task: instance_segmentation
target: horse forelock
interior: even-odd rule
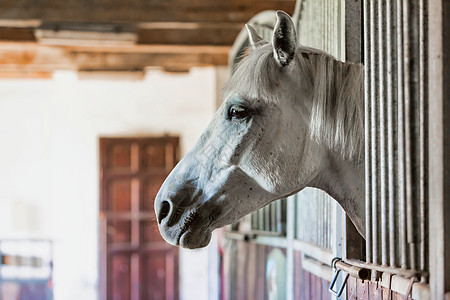
[[[271,101],[277,101],[277,92],[280,80],[278,77],[279,69],[274,59],[271,46],[268,44],[250,51],[249,55],[240,61],[240,63],[236,65],[232,76],[224,88],[224,97],[227,98],[232,95],[236,94],[249,99],[255,99]]]
[[[358,160],[362,158],[364,143],[364,118],[363,95],[363,67],[357,64],[340,62],[330,55],[320,50],[302,46],[298,46],[293,64],[284,68],[292,67],[291,76],[298,76],[298,82],[303,81],[311,84],[312,105],[310,117],[310,136],[319,143],[325,144],[329,149],[340,152],[345,159]],[[270,44],[265,45],[250,51],[249,55],[237,65],[231,78],[224,89],[224,97],[227,98],[232,95],[237,94],[246,98],[278,102],[280,94],[279,88],[284,70],[279,67],[273,57],[273,50]]]

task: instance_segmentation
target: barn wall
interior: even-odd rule
[[[190,74],[173,75],[151,70],[143,81],[125,81],[79,80],[75,73],[68,72],[56,73],[54,80],[14,80],[0,81],[0,167],[0,238],[51,238],[54,242],[54,277],[55,299],[67,300],[76,299],[97,299],[98,295],[98,164],[98,136],[157,135],[167,133],[180,136],[182,154],[186,153],[193,145],[211,118],[215,110],[217,81],[215,68],[192,69]],[[181,293],[184,299],[207,299],[208,285],[208,249],[196,251],[180,251]]]

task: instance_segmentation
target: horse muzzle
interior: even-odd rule
[[[209,218],[206,216],[202,216],[196,208],[185,205],[191,201],[189,193],[182,195],[185,199],[179,199],[162,196],[163,192],[159,192],[155,200],[155,208],[159,229],[162,237],[170,244],[190,249],[201,248],[208,245],[211,238],[211,231],[209,228]]]

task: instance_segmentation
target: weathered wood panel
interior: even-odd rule
[[[381,300],[388,299],[389,292],[388,288],[383,287],[375,282],[363,281],[350,277],[347,283],[347,299],[350,300],[362,299],[371,300]],[[391,299],[396,300],[406,300],[407,296],[391,291]]]
[[[296,250],[294,253],[294,261],[295,265],[294,270],[294,299],[309,300],[324,300],[331,299],[331,295],[328,291],[328,289],[330,282],[319,277],[303,269],[302,264],[302,254]]]

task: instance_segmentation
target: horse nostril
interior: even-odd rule
[[[170,211],[171,206],[169,202],[167,201],[162,201],[160,209],[158,216],[158,223],[161,224],[162,220],[168,216]]]

